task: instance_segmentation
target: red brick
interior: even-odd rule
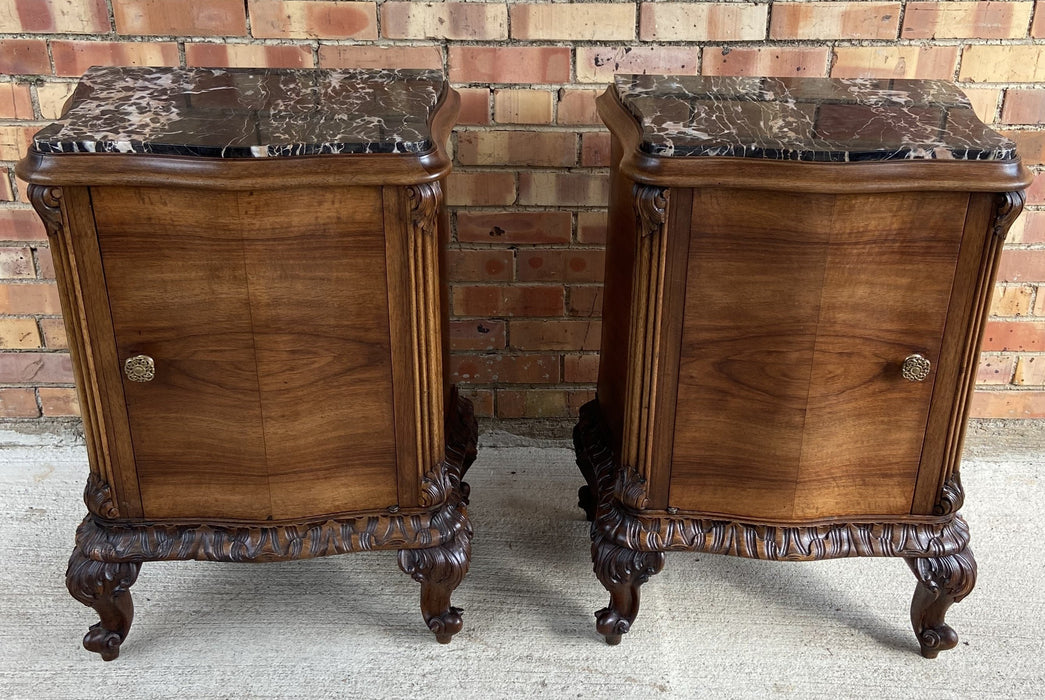
[[[1039,317],[1045,317],[1045,285],[1041,285],[1036,288],[1037,289],[1035,303],[1032,312],[1033,315]]]
[[[462,397],[472,402],[475,416],[479,418],[492,418],[494,414],[494,391],[487,389],[476,389],[459,386],[459,392]]]
[[[699,60],[699,49],[695,47],[653,46],[649,47],[576,47],[576,63],[577,81],[584,83],[597,83],[604,84],[612,81],[615,73],[660,74],[697,75]]]
[[[449,175],[446,191],[446,198],[448,206],[503,206],[513,204],[516,199],[515,175],[511,172],[466,172],[454,171]]]
[[[1025,2],[989,2],[909,2],[905,10],[902,37],[908,39],[971,38],[988,39],[1022,38],[1026,36],[1031,14],[1032,4]]]
[[[597,112],[595,100],[599,93],[597,90],[581,90],[561,89],[559,93],[559,101],[557,113],[557,120],[559,124],[568,125],[600,125],[601,121]]]
[[[684,2],[645,2],[641,4],[640,27],[640,38],[644,41],[759,41],[766,37],[768,6],[742,3]]]
[[[826,73],[830,51],[826,48],[799,48],[777,47],[745,48],[707,47],[703,51],[702,73],[708,75],[789,77],[794,76],[823,77]]]
[[[1017,223],[1022,225],[1019,237],[1014,239],[1010,231],[1010,240],[1017,243],[1033,244],[1038,243],[1045,243],[1045,211],[1024,211]]]
[[[16,124],[0,125],[0,160],[16,161],[25,155],[34,135],[45,124],[36,124],[14,123]]]
[[[0,314],[61,314],[61,308],[55,283],[2,283],[0,287]]]
[[[563,418],[570,415],[566,392],[562,390],[497,390],[497,417],[502,419],[525,418]]]
[[[1013,384],[1020,386],[1040,386],[1045,385],[1045,356],[1038,355],[1020,356],[1013,379]]]
[[[544,90],[508,89],[499,89],[494,92],[494,110],[495,120],[500,123],[519,124],[550,124],[552,120],[554,98],[552,92]]]
[[[611,138],[609,132],[587,132],[582,135],[581,160],[581,165],[589,167],[608,167],[610,163]]]
[[[1011,355],[983,354],[977,370],[976,384],[985,384],[1004,385],[1009,384],[1012,378],[1016,362],[1015,356]]]
[[[194,0],[112,0],[116,29],[119,34],[130,35],[224,36],[242,36],[246,34],[246,17],[243,0],[208,0],[204,4]]]
[[[1032,38],[1045,38],[1045,0],[1037,0],[1035,5],[1034,20],[1031,31]]]
[[[556,383],[560,381],[559,360],[557,355],[547,354],[513,355],[486,354],[482,355],[452,355],[450,363],[452,380],[477,384],[495,383],[500,384],[539,384]]]
[[[509,348],[520,350],[595,351],[599,349],[601,337],[601,322],[592,320],[511,320],[508,330]]]
[[[437,46],[387,46],[355,45],[341,46],[321,45],[319,49],[319,65],[324,68],[362,68],[441,69],[443,65],[442,50]]]
[[[1008,286],[998,285],[994,288],[990,310],[991,316],[1006,317],[1024,316],[1029,313],[1033,296],[1033,287],[1024,285],[1018,286]]]
[[[51,33],[80,34],[107,33],[110,29],[108,14],[105,0],[6,0],[5,7],[0,7],[0,33],[22,33],[45,34]]]
[[[568,295],[567,312],[569,316],[578,317],[600,317],[602,313],[602,304],[603,286],[571,286],[567,288]]]
[[[981,88],[965,87],[961,90],[968,98],[976,115],[986,124],[990,124],[996,121],[1001,93],[1001,89],[991,88]]]
[[[0,348],[7,349],[37,349],[41,347],[41,337],[35,320],[30,318],[6,318],[0,318]]]
[[[1006,249],[1003,253],[1000,263],[998,275],[998,282],[1040,282],[1045,281],[1045,250]]]
[[[449,327],[451,350],[455,351],[474,350],[500,350],[506,347],[505,321],[501,320],[485,319],[476,320],[452,320]]]
[[[770,28],[770,39],[797,39],[814,40],[837,39],[896,39],[898,31],[901,7],[899,3],[861,2],[798,2],[794,3],[777,3],[773,5]]]
[[[12,186],[12,177],[9,169],[5,167],[6,168],[0,168],[0,201],[13,201],[15,192]]]
[[[287,68],[313,68],[312,47],[305,45],[264,45],[207,43],[187,44],[185,46],[186,66],[221,67],[264,67]]]
[[[1007,89],[1005,93],[1005,98],[1001,122],[1012,124],[1037,124],[1045,119],[1045,90],[1039,89]]]
[[[43,334],[44,346],[50,349],[64,349],[68,348],[68,343],[63,320],[51,318],[52,319],[40,319],[39,324]]]
[[[511,5],[511,34],[513,39],[526,40],[609,41],[634,39],[636,20],[634,3],[604,3],[592,2],[572,4],[546,3],[520,3]]]
[[[458,125],[484,125],[490,123],[490,88],[457,88],[461,100],[460,113],[458,119]]]
[[[1045,322],[1013,321],[989,321],[986,326],[985,334],[981,350],[985,352],[1039,352],[1045,350]]]
[[[512,211],[491,213],[461,212],[457,213],[457,228],[458,240],[462,242],[496,242],[506,244],[531,244],[566,243],[570,242],[571,226],[571,215],[567,212],[522,212]]]
[[[514,262],[513,254],[511,250],[490,249],[484,250],[452,250],[448,252],[449,268],[449,278],[451,282],[466,281],[509,281],[513,280]]]
[[[603,278],[605,259],[604,250],[554,249],[528,249],[518,251],[518,279],[523,282],[546,281],[584,282],[601,282]]]
[[[252,36],[259,38],[288,38],[377,39],[377,23],[376,6],[375,2],[328,2],[321,0],[249,0],[249,10]]]
[[[36,418],[41,415],[36,400],[35,392],[30,388],[0,388],[0,417],[9,418]]]
[[[177,44],[172,42],[119,42],[97,41],[57,41],[52,42],[52,54],[55,66],[55,74],[59,76],[80,76],[90,67],[96,65],[125,66],[178,66],[180,61]]]
[[[564,288],[559,285],[538,286],[532,285],[494,286],[482,285],[472,286],[458,285],[452,290],[453,306],[453,313],[458,316],[495,317],[561,317],[564,313]]]
[[[449,78],[452,82],[469,83],[524,83],[553,84],[569,82],[570,77],[570,49],[566,47],[489,47],[455,46],[449,48]]]
[[[0,118],[9,119],[33,119],[34,116],[29,86],[25,84],[7,82],[0,84]]]
[[[488,130],[460,132],[458,136],[457,157],[461,165],[510,165],[568,167],[576,164],[576,135],[568,132],[545,132]]]
[[[50,61],[48,57],[46,41],[37,39],[0,39],[0,73],[30,75],[47,74],[51,72]]]
[[[524,171],[519,173],[519,204],[526,205],[565,206],[604,206],[608,200],[609,192],[609,180],[606,174],[574,172],[568,173],[528,172]]]
[[[564,362],[563,381],[569,383],[594,383],[598,380],[599,354],[580,354],[578,355],[564,355]]]
[[[1045,163],[1045,131],[1018,130],[1018,131],[1009,130],[999,132],[1004,136],[1016,141],[1019,154],[1025,164],[1032,165],[1037,165]]]
[[[1045,205],[1045,174],[1040,171],[1035,171],[1035,178],[1031,185],[1026,190],[1026,204],[1034,206],[1039,205]]]
[[[585,404],[595,399],[597,393],[593,390],[567,390],[567,401],[571,416],[577,416],[581,407]]]
[[[978,391],[974,393],[969,415],[974,418],[1045,418],[1045,391]]]
[[[55,119],[59,118],[65,103],[76,87],[76,82],[68,81],[66,82],[54,82],[38,83],[36,87],[37,97],[40,109],[41,117],[45,119]]]
[[[27,247],[6,247],[0,249],[0,278],[10,279],[36,278],[31,249]]]
[[[39,271],[39,277],[42,279],[55,279],[55,273],[52,254],[50,248],[35,248],[36,252],[37,267]]]
[[[836,47],[835,52],[836,59],[830,77],[847,78],[865,77],[876,78],[889,78],[952,79],[958,56],[958,47],[946,46],[879,46],[875,47]]]
[[[0,240],[16,240],[25,241],[46,239],[45,229],[40,219],[33,210],[26,208],[0,208]]]
[[[959,80],[963,81],[996,83],[1001,82],[1045,82],[1045,45],[974,45],[966,46],[963,51]]]
[[[577,213],[577,239],[579,243],[604,245],[606,241],[607,227],[607,214],[605,210],[599,211],[582,211]]]
[[[70,356],[66,353],[19,352],[17,353],[0,353],[0,383],[9,384],[70,384],[74,381]]]
[[[44,417],[67,417],[80,415],[80,410],[76,390],[72,388],[50,387],[40,387],[38,391]]]
[[[381,33],[385,38],[404,39],[495,40],[508,38],[507,13],[503,3],[448,2],[433,3],[421,2],[385,2],[381,8]]]

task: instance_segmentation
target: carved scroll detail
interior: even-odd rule
[[[462,627],[461,609],[451,605],[451,594],[459,586],[468,570],[470,561],[472,529],[467,525],[458,531],[455,539],[440,546],[421,549],[404,549],[399,551],[397,561],[403,571],[421,584],[421,610],[426,623],[440,643],[447,643]]]
[[[955,471],[945,481],[941,489],[938,500],[933,509],[934,515],[946,515],[957,512],[962,506],[964,502],[964,493],[959,472]]]
[[[90,559],[77,548],[70,559],[66,577],[67,588],[72,596],[81,603],[96,610],[101,621],[93,625],[83,639],[85,649],[99,654],[106,661],[118,658],[120,646],[128,633],[133,617],[133,604],[129,589],[136,581],[141,565],[136,562],[104,562]]]
[[[30,202],[43,221],[49,236],[58,236],[63,229],[62,213],[60,208],[62,193],[62,188],[33,184],[29,184],[27,190]]]
[[[1005,239],[1011,226],[1022,211],[1026,197],[1025,191],[1019,191],[1001,193],[997,195],[998,202],[992,228],[993,235],[1001,239]]]
[[[639,587],[663,568],[665,557],[663,552],[645,551],[641,552],[618,546],[597,533],[592,544],[593,569],[598,579],[610,593],[610,604],[595,613],[597,631],[604,636],[608,644],[614,645],[619,643],[622,635],[628,632],[639,610]]]
[[[617,493],[620,500],[636,508],[644,508],[647,502],[646,485],[650,475],[660,353],[663,324],[663,298],[665,279],[667,243],[664,233],[668,207],[669,189],[637,183],[634,188],[635,209],[639,234],[635,262],[634,286],[632,294],[630,352],[625,402],[626,408],[624,434],[622,438],[622,462],[638,473],[640,479],[629,479],[619,485],[628,487]]]
[[[409,271],[413,293],[410,301],[411,341],[413,368],[417,390],[415,394],[415,425],[419,478],[425,479],[436,466],[435,462],[444,448],[442,410],[444,401],[440,310],[438,216],[442,196],[440,183],[435,182],[408,186],[406,190],[409,207]]]
[[[101,518],[112,519],[119,517],[119,511],[112,496],[111,486],[96,474],[92,472],[88,476],[84,492],[84,500],[89,512]]]
[[[921,647],[922,656],[934,659],[940,651],[954,648],[958,641],[958,635],[944,620],[945,614],[953,603],[959,602],[973,590],[976,581],[977,567],[971,549],[967,547],[945,557],[909,558],[907,562],[918,581],[911,608],[912,625]]]
[[[596,518],[592,525],[593,531],[619,546],[638,551],[689,551],[722,554],[769,560],[806,561],[857,556],[944,557],[961,551],[969,543],[969,531],[966,522],[955,514],[932,521],[908,521],[846,522],[811,525],[763,525],[725,519],[692,518],[681,515],[649,515],[632,512],[617,501],[614,495],[614,457],[606,441],[607,433],[595,400],[582,407],[575,435],[578,463],[584,462],[582,472],[594,476],[593,488],[597,496]]]

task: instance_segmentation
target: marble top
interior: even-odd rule
[[[614,84],[623,104],[642,123],[643,135],[642,150],[654,155],[677,157],[714,156],[825,162],[871,161],[901,159],[938,160],[1009,160],[1016,157],[1016,144],[985,126],[976,116],[967,97],[954,85],[941,81],[914,80],[617,75]]]
[[[428,126],[429,117],[442,91],[443,77],[439,70],[324,70],[213,68],[93,67],[83,77],[63,118],[34,136],[34,149],[44,153],[135,153],[234,158],[373,153],[423,153],[433,148]]]

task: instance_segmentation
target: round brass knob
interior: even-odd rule
[[[124,371],[128,380],[142,383],[151,381],[155,376],[155,364],[154,359],[146,355],[136,355],[126,359],[124,363]]]
[[[916,353],[909,356],[903,361],[902,368],[902,375],[906,380],[914,382],[920,382],[925,380],[928,376],[931,370],[931,362],[924,356]]]

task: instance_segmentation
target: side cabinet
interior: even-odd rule
[[[458,97],[434,71],[291,71],[286,70],[94,69],[84,76],[61,121],[39,133],[19,170],[50,235],[81,401],[91,467],[86,499],[90,513],[79,530],[67,580],[73,596],[98,610],[102,620],[85,638],[87,648],[114,659],[132,620],[128,589],[144,560],[273,561],[385,548],[400,549],[399,566],[422,583],[422,611],[428,625],[444,643],[461,627],[460,613],[448,600],[467,569],[471,531],[464,507],[468,489],[460,480],[475,455],[476,428],[470,405],[447,382],[446,223],[442,185],[450,165],[444,147],[457,112]],[[127,92],[157,121],[136,122],[106,100]],[[182,128],[218,116],[231,134]],[[239,119],[252,125],[256,142],[241,143]],[[400,132],[373,126],[394,113]]]
[[[630,628],[638,609],[638,586],[663,565],[665,551],[684,550],[779,560],[811,560],[852,556],[904,556],[919,579],[911,618],[925,657],[955,646],[958,637],[942,618],[950,604],[970,592],[976,579],[967,526],[957,514],[963,498],[958,466],[982,334],[1005,233],[1020,211],[1029,177],[1011,143],[980,123],[963,94],[945,82],[619,76],[598,104],[614,140],[602,349],[597,399],[584,408],[575,435],[579,464],[588,482],[579,496],[592,522],[594,570],[611,594],[610,605],[597,613],[598,629],[613,644]]]

